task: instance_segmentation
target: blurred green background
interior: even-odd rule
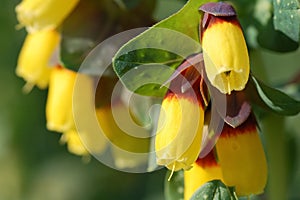
[[[0,108],[0,200],[73,200],[114,199],[163,199],[163,186],[164,170],[146,174],[133,174],[116,171],[105,166],[96,160],[92,158],[89,163],[83,162],[82,158],[71,154],[67,150],[66,145],[59,145],[60,134],[47,131],[45,125],[45,106],[47,90],[41,91],[35,87],[28,95],[22,92],[24,81],[15,75],[15,70],[18,54],[25,37],[25,30],[16,30],[17,21],[14,13],[15,6],[21,1],[13,0],[2,0],[0,8],[0,24],[1,28],[0,35],[0,82],[1,80]]]
[[[69,200],[118,199],[131,199],[156,200],[163,199],[163,186],[165,170],[144,174],[132,174],[116,171],[105,166],[94,159],[87,163],[83,162],[82,158],[70,154],[64,145],[59,144],[60,134],[47,131],[45,124],[45,105],[47,92],[35,88],[28,94],[21,93],[24,82],[21,78],[16,77],[15,70],[18,54],[25,37],[25,30],[16,30],[17,21],[15,15],[14,8],[20,2],[17,0],[2,0],[0,8],[0,79],[1,83],[0,108],[0,200]],[[264,137],[269,161],[270,175],[268,190],[268,199],[272,199],[272,194],[284,193],[282,197],[293,200],[300,199],[300,193],[299,189],[300,181],[300,115],[285,118],[277,116],[264,117],[259,121],[264,131],[264,123],[274,125],[273,133],[271,129]],[[250,51],[252,72],[270,84],[277,86],[287,82],[300,71],[300,50],[287,53],[278,53],[258,47]],[[166,1],[161,1],[154,15],[159,19],[169,15],[170,10],[174,11],[183,4],[175,0],[172,5]],[[283,88],[285,92],[292,94],[299,98],[299,83],[287,88]],[[277,182],[276,186],[272,186],[271,182]],[[175,6],[171,10],[168,6]],[[271,124],[277,120],[278,124]],[[273,40],[274,44],[279,41]]]

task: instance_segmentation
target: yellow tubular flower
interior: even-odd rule
[[[189,170],[184,171],[184,199],[187,200],[191,198],[191,197],[196,191],[200,187],[207,182],[214,180],[219,180],[223,181],[222,172],[220,165],[217,163],[213,150],[203,158],[199,159],[198,157],[197,161],[193,164],[193,167]]]
[[[43,31],[30,34],[27,35],[19,56],[16,70],[16,74],[21,77],[25,79],[27,83],[24,89],[28,91],[35,85],[42,89],[47,87],[48,85],[51,68],[50,63],[51,56],[52,56],[59,43],[60,37],[59,33],[53,30],[48,31]]]
[[[256,129],[256,124],[254,116],[250,115],[246,122],[234,129],[226,124],[225,125],[216,145],[216,148],[220,165],[222,169],[225,184],[229,186],[233,186],[236,188],[236,192],[238,196],[247,196],[253,194],[259,194],[263,192],[267,181],[267,164],[263,147]]]
[[[20,4],[16,6],[16,11],[18,20],[22,26],[26,26],[28,32],[32,32],[42,30],[46,30],[53,29],[57,28],[68,15],[72,11],[79,1],[80,0],[62,0],[64,1],[56,0],[23,0]]]
[[[169,169],[173,171],[177,171],[181,169],[189,169],[198,157],[201,148],[202,132],[204,120],[204,110],[203,103],[200,96],[200,77],[193,85],[193,87],[182,93],[181,89],[183,77],[179,77],[172,80],[169,90],[162,103],[162,107],[158,123],[158,129],[156,135],[155,146],[156,152],[157,164],[164,165]],[[183,76],[186,72],[182,72]]]
[[[90,76],[85,74],[77,73],[75,82],[72,93],[72,108],[71,112],[73,113],[72,117],[74,122],[74,130],[76,130],[79,135],[82,142],[87,150],[94,155],[101,154],[105,149],[107,145],[107,141],[105,137],[102,133],[99,127],[99,120],[96,115],[94,97],[94,88],[95,90],[94,79]]]
[[[87,155],[89,154],[87,150],[83,144],[78,134],[78,133],[75,128],[73,128],[69,130],[65,132],[64,132],[61,138],[61,142],[66,143],[67,143],[68,151],[76,155],[82,156]]]
[[[236,16],[234,9],[228,4],[221,2],[217,3],[210,3],[203,6],[199,9],[205,12],[203,17],[201,31],[201,38],[205,68],[208,78],[212,85],[219,89],[219,91],[225,94],[230,94],[232,90],[240,91],[244,89],[248,80],[250,68],[249,59],[246,43],[243,34],[242,30]],[[218,12],[216,12],[216,7],[218,7]]]
[[[49,85],[48,98],[47,97],[46,112],[47,128],[53,131],[64,132],[69,130],[73,128],[74,124],[72,113],[72,99],[74,83],[75,83],[76,73],[70,70],[58,66],[54,68],[51,74]]]
[[[116,113],[116,116],[113,115],[111,106],[104,106],[96,109],[97,117],[98,115],[99,125],[104,134],[107,138],[111,144],[112,151],[115,162],[116,167],[121,169],[126,168],[131,168],[139,165],[143,163],[145,164],[147,160],[147,152],[149,152],[149,148],[150,142],[149,137],[143,138],[148,134],[146,130],[139,127],[133,125],[130,116],[128,116],[128,110],[126,106],[121,102],[115,102],[113,105],[114,113]]]

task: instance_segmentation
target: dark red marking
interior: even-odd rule
[[[201,6],[199,9],[200,10],[206,13],[208,13],[215,16],[221,16],[225,17],[232,16],[236,16],[236,13],[234,8],[229,4],[228,3],[220,2],[214,3],[216,2],[210,2],[212,3],[207,3]]]
[[[239,126],[235,128],[232,127],[225,123],[221,134],[220,137],[224,138],[229,137],[231,137],[239,135],[252,133],[256,131],[256,127],[257,123],[253,114],[250,114],[250,115],[246,121]]]
[[[196,160],[196,164],[204,168],[210,168],[216,166],[218,166],[217,160],[215,156],[215,152],[212,150],[203,158],[199,158]]]

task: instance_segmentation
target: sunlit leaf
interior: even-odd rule
[[[168,78],[183,60],[190,55],[200,51],[201,49],[199,41],[198,31],[201,14],[197,9],[209,0],[189,0],[181,10],[155,25],[123,46],[117,53],[114,58],[113,64],[116,72],[124,84],[128,89],[140,94],[144,95],[159,96],[163,96],[166,91],[165,87],[160,88],[160,85],[168,79]],[[143,74],[134,73],[134,78],[130,75],[130,79],[124,78],[125,74],[133,70],[137,70],[142,67],[143,69]],[[148,84],[141,85],[142,82],[145,83],[144,78],[148,77]],[[156,73],[150,68],[154,66],[160,66],[155,69]]]

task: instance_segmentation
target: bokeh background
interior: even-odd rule
[[[15,69],[19,52],[25,37],[25,33],[24,29],[18,30],[16,28],[17,23],[14,8],[21,1],[15,0],[2,0],[0,8],[0,84],[1,91],[0,98],[0,200],[73,200],[114,199],[163,199],[163,192],[164,170],[146,174],[133,174],[121,172],[109,168],[92,158],[90,162],[86,162],[80,157],[70,154],[67,150],[66,146],[59,144],[60,134],[47,131],[45,124],[45,106],[47,90],[43,91],[35,88],[28,94],[21,92],[25,82],[20,78],[15,75]]]
[[[14,11],[15,7],[20,1],[16,0],[2,0],[0,8],[0,131],[0,200],[62,200],[125,199],[134,199],[155,200],[164,199],[163,194],[164,176],[166,171],[164,169],[150,173],[140,174],[133,174],[116,171],[105,166],[93,158],[88,163],[83,159],[68,152],[65,145],[59,144],[60,134],[47,131],[45,124],[45,105],[47,91],[34,88],[28,95],[21,92],[25,82],[15,75],[15,70],[18,54],[25,37],[25,31],[16,29],[17,22]],[[272,164],[270,168],[270,178],[274,177],[276,182],[280,182],[285,189],[280,188],[280,184],[273,186],[282,192],[286,198],[295,200],[300,198],[299,186],[300,182],[300,115],[284,118],[273,115],[270,121],[268,117],[261,119],[262,129],[265,123],[274,123],[277,119],[280,124],[274,124],[274,133],[265,137],[267,150],[276,151],[269,158]],[[278,86],[289,81],[300,72],[300,49],[287,53],[278,53],[261,48],[257,48],[251,51],[251,57],[252,69],[255,74],[270,84]],[[168,15],[180,7],[184,1],[174,1],[170,4],[162,0],[155,13],[158,19]],[[299,99],[299,84],[283,89]],[[276,129],[276,125],[280,125],[281,129]],[[267,143],[272,139],[276,142]]]

